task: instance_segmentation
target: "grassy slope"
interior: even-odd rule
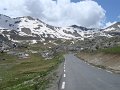
[[[102,52],[113,54],[120,54],[120,46],[118,46],[114,47],[105,49],[102,49]]]
[[[17,57],[10,55],[8,55],[5,53],[1,54],[0,53],[0,58],[5,58],[5,60],[0,60],[0,90],[39,90],[37,89],[43,90],[47,87],[46,86],[49,82],[50,77],[48,77],[48,75],[51,71],[55,69],[61,61],[62,60],[63,60],[62,54],[56,54],[54,58],[51,60],[45,60],[39,55],[41,54],[30,54],[30,57],[27,59],[18,59]]]

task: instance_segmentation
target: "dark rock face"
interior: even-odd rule
[[[3,41],[9,41],[7,37],[2,35],[1,33],[0,36],[0,40]]]
[[[77,31],[73,32],[73,35],[77,37],[81,37],[81,35],[77,33]]]
[[[114,36],[120,36],[120,32],[106,32],[106,33],[111,35]]]
[[[28,16],[26,17],[30,20],[36,20],[30,16]]]
[[[31,30],[28,28],[21,28],[21,31],[29,35],[31,34]]]
[[[38,27],[34,28],[35,30],[40,29],[39,25]]]
[[[20,19],[19,21],[15,21],[15,24],[17,24],[21,22]]]
[[[68,34],[73,34],[69,31],[64,30],[62,31]]]
[[[74,25],[71,26],[71,27],[80,29],[84,31],[91,30],[93,29],[91,28],[89,28],[89,29],[85,27]]]
[[[42,38],[38,37],[26,36],[13,35],[12,34],[10,38],[12,38],[14,40],[40,40]]]
[[[69,31],[63,30],[64,33],[70,34],[75,36],[76,37],[81,37],[81,35],[77,33],[76,29],[74,33],[73,31],[73,33]]]
[[[51,26],[47,24],[46,27],[47,27],[53,30],[55,29],[54,26]]]

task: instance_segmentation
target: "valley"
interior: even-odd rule
[[[63,70],[63,65],[65,62],[65,57],[66,59],[68,64],[72,64],[67,67],[68,73],[68,74],[72,75],[70,77],[71,79],[73,75],[72,72],[72,68],[75,72],[77,77],[83,72],[88,73],[96,72],[101,73],[96,68],[94,72],[94,70],[88,66],[83,63],[87,63],[98,68],[107,70],[113,73],[120,73],[120,22],[116,22],[116,23],[106,28],[101,29],[95,28],[90,28],[74,25],[69,26],[65,27],[57,27],[50,25],[49,25],[38,19],[30,16],[28,16],[12,18],[8,16],[1,14],[0,15],[0,90],[44,90],[48,89],[49,90],[50,84],[52,84],[56,79],[60,79],[61,77],[61,73],[55,71],[60,70],[58,69]],[[79,71],[80,70],[75,68],[79,67],[92,71],[85,71],[81,69],[80,73]],[[56,80],[59,89],[60,88],[61,82],[60,80]],[[106,76],[106,72],[103,71],[101,74]],[[74,54],[75,55],[81,60],[75,58]],[[71,81],[68,77],[67,78],[68,81]],[[100,82],[100,86],[104,84]],[[114,87],[116,89],[114,90],[118,90],[119,86],[118,88]],[[78,85],[79,83],[83,84],[79,81],[78,80]],[[110,87],[111,84],[110,82],[108,86]],[[68,90],[70,90],[70,87],[68,87],[67,86]],[[77,87],[72,87],[71,85],[72,89]],[[96,87],[92,87],[95,90]],[[77,78],[73,78],[72,80],[76,79]],[[116,79],[117,83],[119,82]],[[87,84],[89,84],[91,88],[91,85],[88,83]],[[64,73],[62,70],[62,74]],[[66,74],[64,74],[65,78]],[[88,88],[85,90],[88,90],[89,86]],[[95,82],[97,82],[96,79]],[[104,88],[106,88],[105,85]],[[60,68],[58,67],[61,66]],[[109,81],[104,81],[107,82]],[[113,90],[115,89],[110,89]]]

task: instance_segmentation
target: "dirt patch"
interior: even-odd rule
[[[98,53],[91,53],[93,54],[89,53],[84,53],[82,52],[78,54],[78,57],[81,58],[81,59],[86,61],[87,62],[91,63],[91,64],[101,68],[107,69],[112,71],[116,73],[120,73],[120,55],[116,54],[112,54]]]

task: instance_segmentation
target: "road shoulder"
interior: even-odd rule
[[[53,71],[51,75],[52,79],[50,83],[51,83],[46,90],[59,90],[59,85],[61,77],[63,73],[63,67],[64,63],[62,62],[58,67],[57,69]]]

